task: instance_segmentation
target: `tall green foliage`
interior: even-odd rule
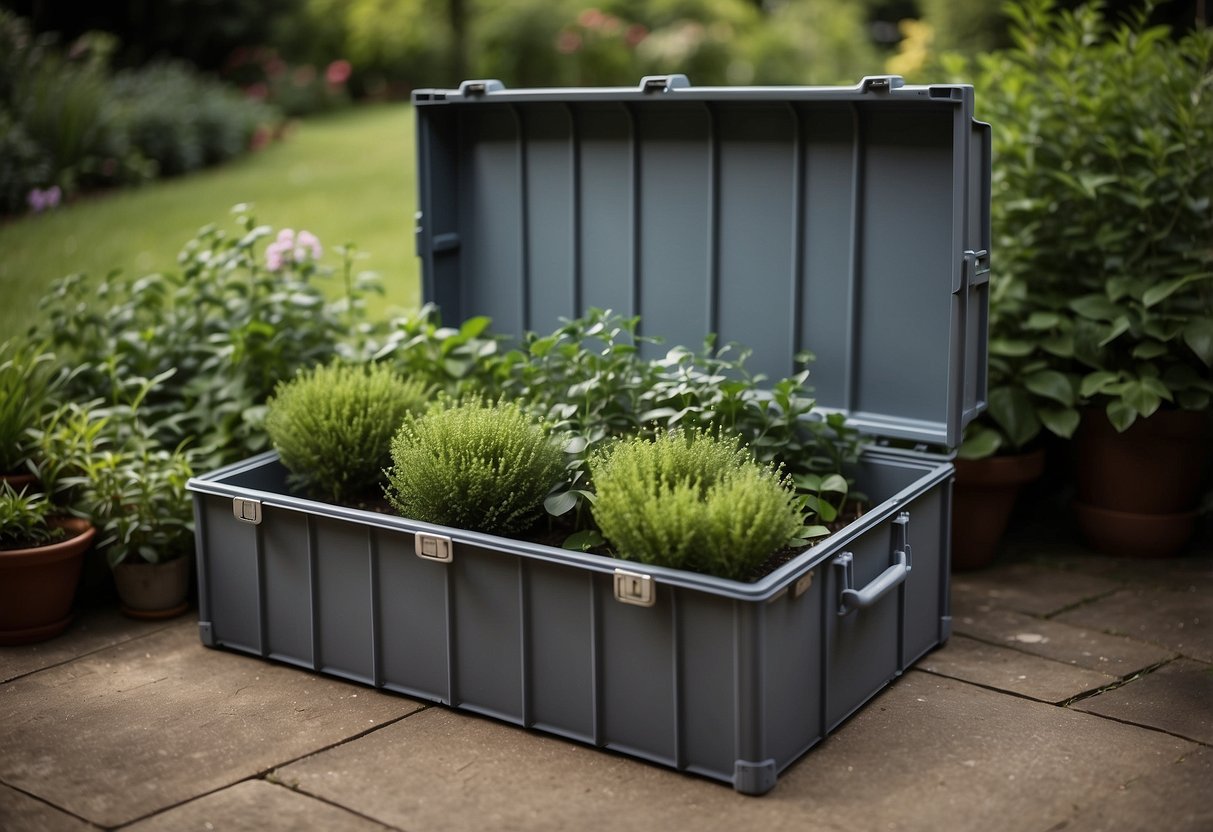
[[[1109,24],[1100,3],[1060,12],[1051,0],[1028,0],[1005,7],[1012,20],[1013,49],[980,57],[976,65],[980,113],[995,125],[993,195],[995,305],[991,333],[991,416],[1006,445],[1023,446],[1043,428],[1067,436],[1077,424],[1076,403],[1101,406],[1120,431],[1164,405],[1192,409],[1207,409],[1213,390],[1213,36],[1213,30],[1196,30],[1175,41],[1164,27],[1147,27],[1149,5],[1125,23]],[[966,74],[975,68],[953,61],[950,70]],[[982,440],[987,449],[996,444],[988,433]]]

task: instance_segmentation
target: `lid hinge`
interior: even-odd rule
[[[640,83],[640,91],[646,94],[670,92],[670,90],[690,87],[690,82],[686,75],[679,74],[657,76],[644,76]]]

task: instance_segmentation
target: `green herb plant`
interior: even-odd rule
[[[43,493],[29,493],[28,489],[16,490],[8,482],[0,482],[0,550],[6,550],[37,547],[56,542],[66,536],[65,530],[51,522],[51,518],[62,513]]]
[[[38,450],[40,481],[75,515],[85,518],[98,529],[96,548],[105,555],[111,567],[123,562],[159,562],[186,555],[193,549],[193,508],[184,487],[196,468],[196,453],[182,447],[164,448],[142,419],[141,406],[161,379],[128,380],[122,403],[110,404],[97,400],[87,403],[67,402],[54,411],[34,433]]]
[[[392,467],[388,471],[387,499],[401,515],[417,520],[478,531],[501,534],[523,531],[533,524],[542,511],[543,500],[565,469],[565,455],[539,422],[514,402],[489,403],[471,398],[460,403],[448,401],[421,415],[409,415],[391,442]]]
[[[55,356],[43,351],[34,344],[11,339],[0,344],[0,473],[23,473],[30,463],[28,458],[33,449],[30,430],[36,428],[52,400],[57,382]]]
[[[790,479],[773,466],[758,464],[737,437],[720,437],[703,430],[687,430],[622,440],[591,455],[589,463],[597,496],[592,509],[594,520],[619,557],[644,563],[702,572],[726,578],[741,579],[782,548],[803,544],[807,537],[826,533],[825,528],[806,528],[803,501],[798,498]]]
[[[267,403],[266,427],[273,447],[279,452],[282,463],[291,473],[291,486],[341,503],[380,492],[384,480],[383,471],[391,463],[390,442],[406,415],[420,413],[428,406],[428,388],[421,381],[405,380],[387,365],[352,365],[334,364],[301,371],[291,381],[280,383]]]

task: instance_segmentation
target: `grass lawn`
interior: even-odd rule
[[[415,307],[419,301],[418,265],[413,248],[414,181],[413,120],[411,107],[399,104],[357,108],[299,123],[287,139],[227,165],[185,177],[159,181],[142,188],[94,195],[48,214],[26,217],[0,225],[0,339],[24,331],[35,317],[37,302],[52,280],[75,271],[101,275],[117,268],[132,276],[175,269],[176,254],[200,227],[209,223],[230,224],[230,208],[237,203],[250,202],[260,223],[313,231],[326,247],[324,263],[339,264],[331,248],[350,241],[369,256],[359,262],[359,268],[380,272],[388,289],[382,309]]]

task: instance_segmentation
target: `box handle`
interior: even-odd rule
[[[912,567],[910,546],[907,540],[908,512],[902,512],[893,522],[894,544],[893,557],[895,562],[860,590],[854,589],[853,553],[843,552],[834,559],[833,564],[841,572],[841,589],[837,614],[842,617],[855,610],[871,607],[892,590],[904,583]]]

